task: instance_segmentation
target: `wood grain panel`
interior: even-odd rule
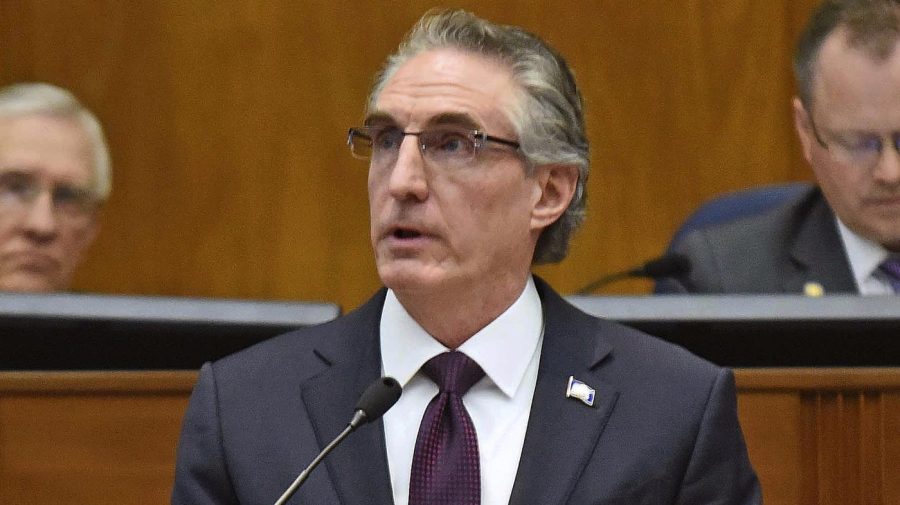
[[[885,468],[896,470],[900,465],[900,416],[900,392],[883,396],[880,412],[882,416],[880,437],[888,441],[882,449],[882,458]],[[883,497],[884,503],[900,503],[900,480],[895,473],[888,474],[886,471],[879,472],[882,477],[880,486]]]
[[[175,449],[181,420],[196,372],[0,372],[0,503],[12,505],[42,503],[138,504],[167,502],[174,473]],[[737,371],[739,413],[753,464],[761,481],[767,505],[814,505],[831,503],[876,505],[900,503],[900,436],[900,369],[746,369]]]
[[[802,436],[804,431],[801,426],[801,402],[797,395],[791,392],[752,391],[742,387],[739,397],[739,404],[742,428],[750,453],[752,463],[761,481],[766,504],[792,504],[809,503],[801,500],[802,489],[797,486],[798,481],[808,464],[803,459],[804,453],[802,449],[805,445]]]
[[[782,369],[740,370],[736,372],[739,391],[739,410],[751,457],[762,483],[766,503],[813,505],[840,504],[894,504],[900,498],[895,483],[900,477],[900,435],[900,401],[900,369],[873,368],[869,369]]]
[[[68,503],[91,504],[168,503],[174,473],[173,463],[181,419],[196,373],[157,373],[11,373],[5,372],[0,375],[0,503],[12,505]]]
[[[337,3],[320,0],[127,2],[4,0],[0,7],[0,85],[23,80],[48,80],[72,89],[101,117],[109,133],[115,167],[114,192],[103,217],[103,230],[76,280],[77,290],[120,293],[334,301],[349,309],[361,303],[378,285],[369,247],[365,166],[349,157],[344,144],[345,128],[358,122],[373,73],[409,26],[436,1]],[[565,263],[538,271],[564,292],[571,292],[593,278],[658,254],[682,219],[702,201],[721,192],[769,182],[809,178],[791,128],[789,100],[793,90],[789,64],[792,42],[813,0],[764,2],[752,0],[668,2],[572,1],[565,5],[521,0],[451,2],[500,22],[520,24],[543,36],[567,56],[584,90],[595,169],[589,182],[589,218]],[[644,292],[650,284],[637,282],[612,287],[614,292]]]

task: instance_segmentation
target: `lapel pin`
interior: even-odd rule
[[[585,404],[589,406],[593,406],[595,395],[595,390],[584,383],[574,378],[574,376],[569,376],[566,394],[566,398],[575,398],[582,401]]]
[[[820,297],[824,295],[824,287],[820,283],[816,282],[806,282],[803,288],[805,296],[810,297]]]

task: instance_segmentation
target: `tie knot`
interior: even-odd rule
[[[427,376],[439,386],[440,392],[454,393],[463,395],[486,374],[477,363],[463,353],[456,351],[451,351],[440,354],[431,359],[423,365],[423,370]]]

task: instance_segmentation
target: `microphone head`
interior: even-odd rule
[[[681,275],[689,273],[691,269],[691,264],[689,258],[681,254],[668,254],[659,258],[646,262],[636,273],[636,275],[654,278],[669,277]]]
[[[398,382],[393,377],[381,377],[371,384],[367,388],[360,398],[356,406],[357,412],[362,411],[365,415],[364,422],[371,422],[379,418],[398,401],[401,395],[402,389]]]

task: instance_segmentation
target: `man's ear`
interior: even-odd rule
[[[97,209],[89,222],[84,229],[79,239],[80,240],[80,244],[78,252],[80,258],[94,241],[100,230],[100,225],[102,209]]]
[[[793,115],[795,129],[799,138],[804,157],[810,163],[812,145],[816,140],[813,131],[811,118],[808,112],[799,97],[794,97],[792,101]]]
[[[566,210],[575,195],[580,170],[574,165],[552,164],[535,167],[534,178],[536,182],[535,195],[532,213],[531,226],[533,230],[540,230],[546,228],[559,219]]]

